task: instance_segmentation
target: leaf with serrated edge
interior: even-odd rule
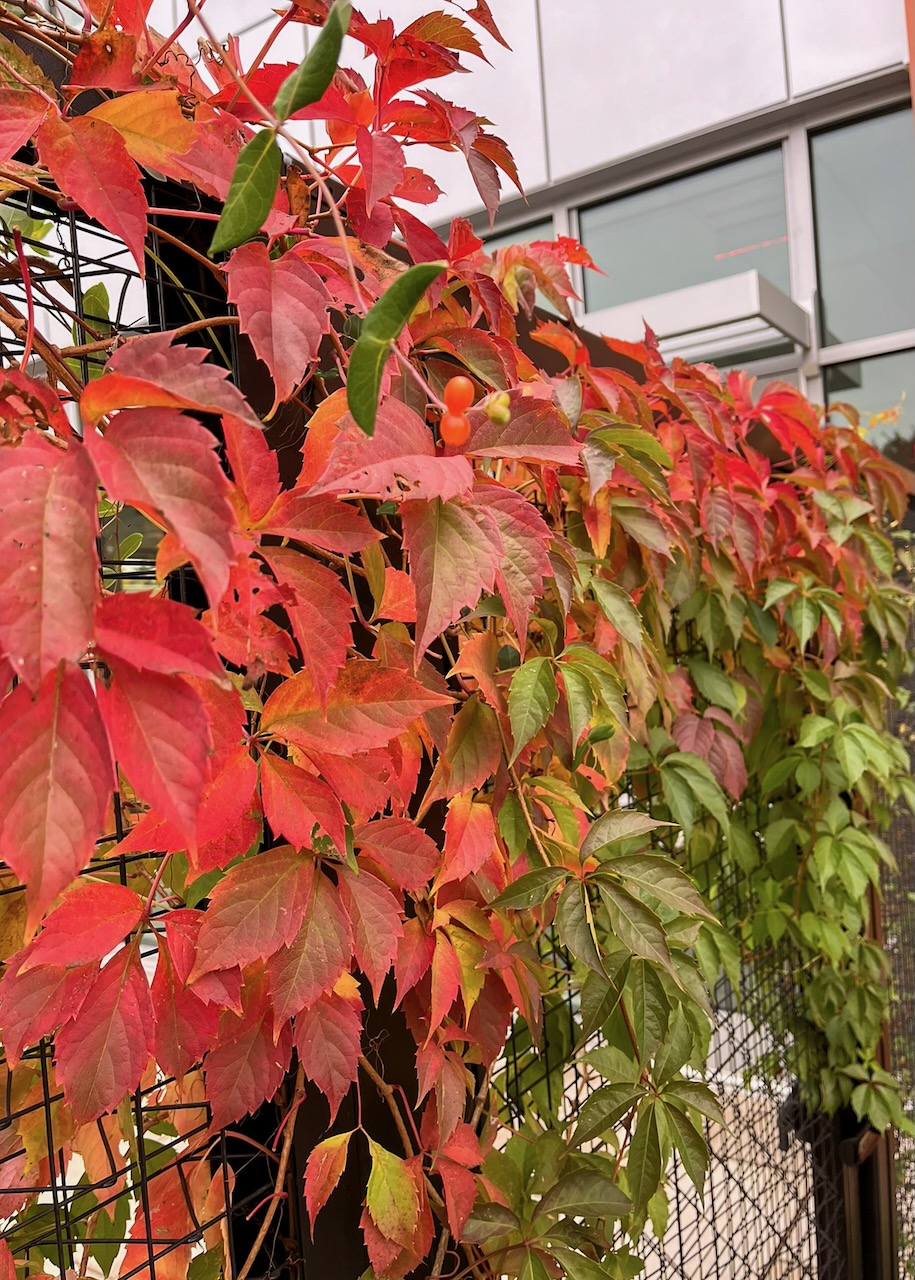
[[[395,1241],[404,1248],[410,1247],[419,1213],[419,1201],[416,1187],[404,1162],[369,1137],[371,1164],[366,1196],[366,1205],[376,1226],[387,1239]]]
[[[313,1148],[307,1160],[304,1181],[307,1211],[313,1229],[316,1218],[338,1184],[346,1165],[349,1141],[353,1130],[324,1139]]]
[[[524,663],[513,673],[508,699],[508,707],[514,745],[510,763],[514,762],[525,746],[546,723],[557,701],[558,693],[551,659],[539,656]]]

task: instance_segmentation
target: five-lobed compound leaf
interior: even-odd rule
[[[97,520],[96,481],[86,451],[74,440],[65,451],[32,432],[19,447],[0,449],[0,646],[8,656],[14,673],[34,690],[60,660],[77,661],[85,651],[92,636],[92,611],[98,591]]]
[[[558,692],[551,659],[539,656],[524,663],[514,672],[509,692],[508,707],[514,746],[509,763],[513,763],[524,748],[546,723],[556,704]]]
[[[359,337],[350,355],[346,388],[348,405],[353,418],[369,437],[374,431],[383,371],[391,349],[426,290],[445,269],[443,261],[413,265],[397,277],[364,318]]]
[[[315,1220],[339,1182],[346,1165],[349,1141],[353,1130],[325,1138],[313,1148],[307,1160],[304,1178],[304,1185],[307,1211],[313,1230]]]
[[[283,121],[302,109],[319,101],[331,83],[337,68],[342,43],[349,26],[352,8],[348,0],[335,0],[327,15],[323,27],[310,51],[298,66],[282,83],[273,102],[273,114]]]
[[[43,910],[88,862],[102,833],[115,779],[108,739],[88,677],[78,668],[65,664],[48,674],[33,701],[26,684],[19,684],[2,703],[5,729],[0,739],[0,840],[4,858],[27,889],[31,919],[36,923]]]
[[[260,232],[271,210],[279,181],[282,165],[282,154],[273,131],[265,128],[256,133],[244,146],[238,156],[230,187],[209,250],[211,257],[240,245]]]

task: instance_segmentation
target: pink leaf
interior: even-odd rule
[[[518,637],[522,642],[526,639],[528,621],[533,603],[542,593],[544,579],[552,574],[549,558],[551,531],[533,504],[516,491],[493,484],[480,484],[476,491],[476,502],[492,514],[502,537],[503,552],[496,572],[496,583]]]
[[[470,410],[471,436],[464,450],[469,456],[511,459],[557,465],[578,466],[582,447],[573,437],[565,420],[551,402],[526,395],[520,388],[508,392],[511,417],[507,425],[493,423],[482,410]]]
[[[227,1009],[222,1013],[215,1045],[205,1062],[207,1095],[211,1103],[213,1128],[217,1129],[254,1112],[263,1101],[273,1097],[288,1069],[292,1046],[292,1034],[288,1023],[275,1019],[268,997],[266,982],[262,973],[254,973],[246,980],[243,996],[243,1011],[240,1016]]]
[[[325,550],[346,554],[360,551],[382,536],[368,522],[363,514],[343,501],[309,493],[299,488],[284,492],[259,522],[258,529],[264,532],[313,544]]]
[[[359,1004],[333,994],[324,997],[309,1009],[296,1017],[295,1044],[305,1072],[327,1098],[330,1109],[330,1124],[335,1119],[340,1104],[358,1075],[358,1059],[361,1052],[362,1018]]]
[[[358,876],[341,868],[340,877],[340,889],[342,900],[353,927],[354,946],[357,963],[370,982],[377,1004],[384,980],[391,967],[403,929],[401,918],[401,905],[387,887],[364,869]]]
[[[402,179],[405,171],[405,159],[403,147],[390,133],[372,132],[361,126],[356,132],[356,145],[359,158],[364,173],[366,212],[370,216],[376,203],[390,196]]]
[[[492,855],[497,846],[492,810],[487,804],[473,802],[472,795],[462,794],[451,800],[445,822],[445,842],[443,863],[436,880],[436,887],[461,879],[478,871]]]
[[[144,905],[137,893],[119,884],[95,883],[81,883],[66,895],[61,904],[44,920],[42,930],[30,948],[26,959],[20,967],[20,973],[39,965],[78,965],[93,961],[97,962],[123,942],[144,916]]]
[[[80,669],[63,665],[46,677],[34,701],[25,685],[18,685],[2,704],[5,729],[0,738],[0,842],[5,860],[28,889],[31,921],[36,922],[44,909],[88,862],[103,831],[115,779],[108,739],[89,680]]]
[[[487,512],[434,498],[431,502],[412,502],[403,509],[403,543],[408,552],[417,598],[416,655],[421,657],[435,638],[460,616],[462,609],[475,607],[482,593],[493,589],[502,554],[501,538],[495,521]]]
[[[142,672],[125,663],[118,663],[109,688],[100,690],[100,703],[118,763],[139,795],[168,818],[192,845],[195,840],[197,816],[209,774],[210,731],[204,703],[198,692],[182,676],[168,676],[150,672]]]
[[[79,1123],[86,1123],[111,1110],[138,1084],[152,1049],[151,1035],[153,1020],[148,983],[134,947],[125,947],[101,970],[82,1004],[78,1018],[65,1024],[56,1039],[56,1062],[65,1097]]]
[[[97,516],[96,480],[85,449],[73,442],[65,451],[33,433],[20,446],[0,448],[0,644],[7,654],[15,673],[33,689],[62,659],[77,661],[85,651],[92,636],[92,611],[98,591]]]
[[[103,657],[124,661],[139,669],[164,674],[185,674],[225,680],[225,673],[208,634],[189,607],[166,598],[132,592],[103,596],[97,609],[95,630],[96,644]]]
[[[204,1003],[197,993],[188,989],[178,977],[166,940],[160,935],[158,959],[151,989],[151,1000],[155,1021],[154,1048],[157,1061],[165,1072],[180,1079],[191,1067],[200,1061],[215,1039],[220,1012],[216,1005]]]
[[[265,815],[275,836],[283,836],[296,848],[311,847],[315,827],[326,833],[340,852],[345,851],[346,843],[344,813],[339,800],[327,784],[290,761],[272,753],[265,753],[261,760],[261,790]]]
[[[268,444],[263,431],[233,415],[228,414],[223,417],[223,429],[227,456],[236,485],[246,501],[251,522],[260,520],[277,500],[280,488],[277,454]]]
[[[686,713],[676,720],[672,728],[672,734],[679,750],[692,753],[706,760],[715,734],[713,726],[708,719],[701,718],[693,713]]]
[[[0,162],[4,163],[13,158],[18,150],[35,134],[48,112],[48,102],[36,93],[24,88],[5,87],[0,90]]]
[[[204,583],[211,605],[218,603],[226,590],[234,555],[232,537],[237,522],[228,498],[230,487],[215,454],[216,440],[198,421],[173,410],[157,408],[121,410],[102,436],[87,430],[86,443],[104,485],[113,500],[150,509],[160,515],[193,560]]]
[[[282,1021],[314,1003],[320,996],[331,989],[342,972],[349,969],[352,956],[352,932],[349,919],[342,907],[337,890],[320,870],[314,869],[310,880],[308,902],[303,925],[289,946],[280,950],[267,962],[272,1002],[278,1019]]]
[[[139,171],[117,130],[103,120],[79,116],[67,118],[55,114],[47,117],[38,132],[37,143],[40,158],[63,193],[71,198],[90,216],[128,246],[141,276],[145,275],[144,243],[147,231],[148,206],[140,180]]]
[[[354,843],[361,851],[361,859],[370,858],[386,878],[403,890],[418,891],[426,887],[434,874],[439,861],[439,851],[434,841],[410,819],[397,817],[384,817],[358,827],[354,832]]]
[[[332,685],[345,661],[348,647],[352,642],[353,607],[351,597],[332,570],[306,555],[290,548],[272,548],[264,549],[263,554],[281,587],[290,589],[293,597],[285,606],[306,668],[310,673],[313,684],[323,698]]]
[[[271,258],[264,243],[251,242],[235,250],[224,270],[228,278],[228,298],[238,309],[241,329],[250,339],[256,355],[267,365],[274,383],[276,395],[274,407],[289,397],[317,358],[322,337],[329,329],[328,294],[319,276],[293,249],[276,258]]]

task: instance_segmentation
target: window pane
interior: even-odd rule
[[[585,272],[586,307],[593,311],[755,269],[784,291],[789,292],[788,240],[781,149],[774,149],[580,211],[581,239],[606,276]]]
[[[528,243],[533,241],[553,239],[553,223],[552,218],[548,218],[504,233],[484,238],[484,248],[487,253],[518,243]]]
[[[859,410],[868,439],[894,461],[915,470],[915,350],[827,367],[825,371],[826,394],[828,400],[850,403]]]
[[[817,135],[811,141],[821,304],[822,342],[827,345],[915,327],[915,135],[909,108]]]

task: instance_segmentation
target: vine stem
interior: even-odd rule
[[[528,829],[535,846],[545,866],[553,865],[547,853],[523,793],[519,779],[513,765],[510,761],[510,753],[502,724],[497,712],[496,718],[503,749],[503,753],[510,779]]]
[[[413,1144],[397,1103],[393,1088],[389,1085],[364,1056],[360,1055],[358,1061],[361,1068],[372,1081],[384,1099],[392,1116],[406,1156],[410,1157],[415,1154]]]
[[[236,1280],[247,1280],[271,1225],[281,1200],[285,1195],[283,1189],[292,1149],[295,1127],[294,1123],[287,1123],[274,1184],[274,1192],[263,1220],[244,1264],[237,1275]],[[294,1096],[287,1121],[296,1113],[305,1096],[304,1067],[299,1063],[296,1075]]]
[[[31,274],[25,253],[20,229],[17,225],[13,230],[13,237],[20,268],[23,286],[25,294],[27,311],[27,326],[22,357],[20,363],[20,371],[26,372],[32,352],[35,334],[35,313]]]
[[[432,1280],[439,1280],[442,1274],[442,1269],[450,1240],[450,1231],[446,1225],[442,1229],[437,1248],[431,1267],[431,1274]]]

